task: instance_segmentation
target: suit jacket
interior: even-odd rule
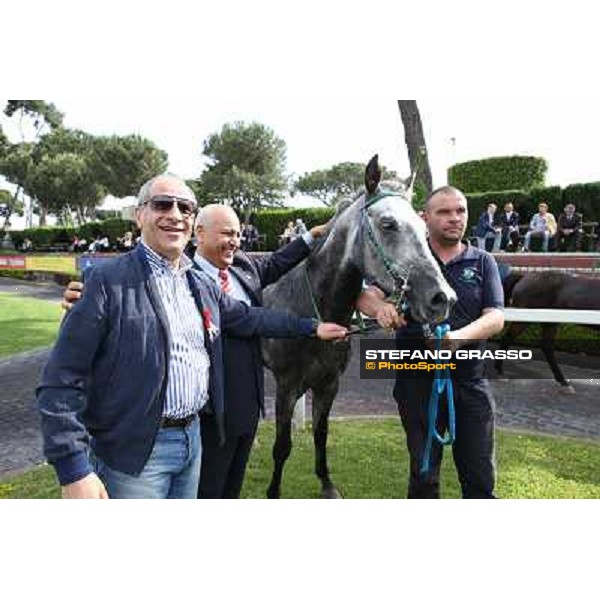
[[[223,338],[224,382],[224,413],[225,435],[229,438],[252,433],[256,427],[260,412],[264,413],[264,380],[262,356],[259,336],[246,339],[226,333]],[[256,258],[239,251],[235,255],[233,264],[228,271],[238,280],[255,307],[261,306],[263,301],[262,289],[273,283],[304,259],[311,251],[302,238],[299,238],[265,258]],[[203,417],[203,427],[212,425],[211,418]]]
[[[517,212],[513,211],[510,216],[510,218],[507,218],[507,214],[503,211],[498,220],[499,225],[503,230],[509,227],[518,227],[519,223],[519,215]]]
[[[495,213],[493,219],[491,227],[489,221],[489,216],[486,210],[480,217],[475,229],[474,235],[477,237],[484,237],[486,233],[490,232],[494,233],[494,227],[497,227],[499,222],[497,213]]]
[[[88,456],[89,442],[97,456],[111,468],[133,475],[141,472],[151,451],[160,423],[165,398],[171,333],[158,290],[142,247],[138,246],[134,251],[94,266],[87,280],[85,293],[64,319],[59,336],[44,370],[37,393],[42,422],[45,455],[55,468],[62,485],[81,479],[92,471]],[[204,273],[190,269],[186,274],[193,297],[205,323],[205,345],[210,361],[208,406],[214,415],[220,437],[224,439],[223,416],[224,411],[223,332],[250,339],[257,336],[284,337],[311,336],[314,321],[291,316],[285,313],[250,307],[225,295]]]
[[[576,231],[582,230],[582,217],[581,213],[574,212],[570,220],[567,216],[564,212],[559,215],[557,228],[560,233],[565,229],[572,229]]]

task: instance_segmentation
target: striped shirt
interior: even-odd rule
[[[174,418],[182,418],[198,412],[205,403],[208,397],[209,371],[210,361],[204,345],[204,329],[201,315],[192,295],[185,272],[192,268],[192,262],[184,254],[181,258],[179,269],[175,270],[170,263],[156,253],[142,241],[142,245],[152,271],[152,275],[157,284],[161,301],[166,313],[171,334],[170,347],[170,360],[168,371],[165,402],[163,408],[163,416]]]

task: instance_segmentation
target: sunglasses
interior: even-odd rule
[[[196,203],[190,200],[167,195],[157,195],[143,204],[149,204],[155,212],[163,213],[167,213],[171,211],[175,202],[177,204],[178,209],[182,216],[186,217],[190,217],[195,214],[197,207]]]

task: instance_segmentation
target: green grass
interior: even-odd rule
[[[27,298],[7,293],[0,293],[0,357],[50,345],[55,341],[62,313],[60,305],[56,302]]]
[[[498,485],[497,494],[504,498],[600,498],[600,444],[550,436],[529,435],[500,431],[497,438]],[[397,419],[332,421],[330,428],[329,461],[332,478],[345,498],[403,498],[406,494],[407,470],[407,456],[403,435]],[[282,491],[283,498],[318,498],[320,491],[319,482],[313,474],[314,456],[311,434],[308,429],[294,434],[294,448],[285,469]],[[274,433],[273,423],[263,423],[259,431],[258,444],[253,450],[242,494],[243,498],[264,498],[271,471],[271,449]],[[48,466],[34,469],[20,476],[0,481],[0,498],[54,498],[60,495],[52,469]],[[450,453],[446,452],[442,476],[442,493],[444,498],[458,498],[460,494]]]

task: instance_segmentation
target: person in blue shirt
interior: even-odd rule
[[[448,282],[457,294],[458,300],[452,309],[449,319],[450,330],[445,339],[447,349],[470,348],[482,348],[488,338],[502,330],[504,323],[503,308],[504,304],[503,291],[496,262],[492,256],[483,250],[462,243],[468,218],[466,197],[459,190],[449,185],[432,192],[427,199],[424,216],[428,229],[430,246]],[[494,441],[494,404],[488,382],[483,376],[483,361],[475,360],[463,363],[458,372],[453,373],[456,414],[456,438],[453,448],[453,456],[464,498],[493,498],[495,482]],[[398,370],[394,392],[403,426],[406,432],[410,461],[409,498],[440,498],[439,474],[442,458],[442,446],[434,444],[428,473],[422,475],[420,471],[427,435],[427,408],[433,376],[420,375],[411,377]],[[359,296],[358,307],[363,313],[376,318],[382,327],[396,330],[398,346],[402,348],[408,339],[424,348],[427,333],[424,327],[410,318],[410,313],[400,316],[394,306],[387,302],[383,292],[375,286],[370,286]]]
[[[197,204],[193,193],[183,180],[167,174],[149,180],[140,190],[136,217],[142,232],[142,241],[135,250],[91,268],[86,282],[86,292],[65,318],[37,390],[45,455],[56,471],[64,498],[196,498],[199,483],[201,455],[199,411],[212,412],[220,441],[225,442],[224,398],[223,332],[249,338],[257,336],[288,337],[317,336],[322,339],[343,339],[346,328],[245,305],[221,290],[209,276],[192,268],[192,262],[182,253],[191,235]]]

